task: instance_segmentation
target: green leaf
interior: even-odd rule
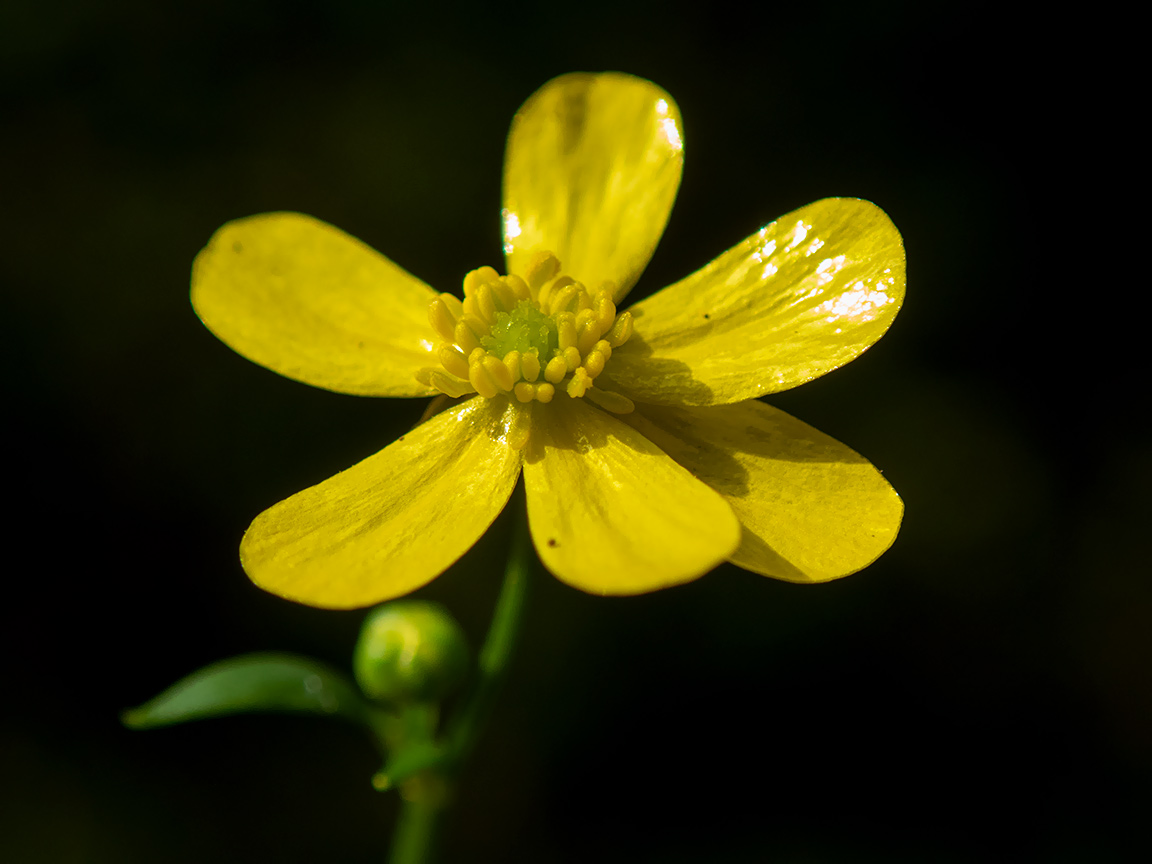
[[[446,751],[439,745],[431,741],[418,741],[406,745],[390,758],[384,768],[372,778],[372,784],[378,791],[384,791],[397,785],[422,771],[443,766],[447,757]]]
[[[142,706],[125,711],[121,718],[125,725],[135,729],[146,729],[195,720],[241,713],[264,712],[292,712],[336,716],[370,727],[371,710],[348,677],[331,667],[306,657],[274,653],[257,653],[232,658],[209,665],[184,678]]]

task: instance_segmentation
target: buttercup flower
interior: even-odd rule
[[[904,255],[899,232],[872,203],[850,198],[820,200],[767,225],[688,277],[619,313],[618,306],[646,267],[667,221],[683,170],[683,135],[677,106],[659,87],[628,75],[567,74],[548,83],[529,99],[513,119],[505,158],[503,228],[506,276],[485,266],[464,277],[464,299],[437,292],[361,242],[314,218],[289,212],[258,215],[224,225],[195,260],[192,282],[193,307],[212,332],[244,356],[290,378],[342,393],[397,397],[446,396],[458,400],[375,455],[261,513],[242,538],[241,563],[255,583],[286,598],[321,607],[356,608],[406,594],[434,579],[473,545],[502,510],[523,473],[532,541],[544,565],[558,578],[586,592],[624,596],[693,580],[725,560],[767,576],[799,582],[823,582],[866,567],[893,542],[902,514],[901,499],[873,466],[847,447],[756,398],[804,383],[855,358],[885,333],[904,299]]]

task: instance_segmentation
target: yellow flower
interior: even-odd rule
[[[259,586],[284,597],[320,607],[354,608],[401,596],[428,583],[467,551],[500,513],[523,473],[531,535],[542,563],[558,578],[589,593],[622,595],[646,592],[695,579],[725,560],[767,576],[805,583],[830,580],[866,567],[892,543],[901,520],[903,503],[877,470],[854,451],[756,398],[809,381],[857,357],[886,331],[904,299],[904,255],[900,235],[881,209],[859,199],[822,199],[767,225],[698,271],[619,314],[616,308],[648,263],[667,221],[683,169],[682,125],[676,104],[660,87],[629,75],[567,74],[548,83],[529,99],[513,119],[505,158],[503,224],[506,277],[484,267],[464,278],[464,300],[432,289],[369,247],[323,222],[293,212],[258,215],[222,226],[194,262],[192,304],[210,330],[243,356],[291,378],[341,393],[392,397],[467,396],[371,457],[256,517],[241,543],[242,566]]]

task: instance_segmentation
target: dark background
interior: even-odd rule
[[[376,755],[355,729],[297,717],[240,717],[142,734],[121,729],[116,716],[198,666],[245,650],[290,649],[346,666],[361,615],[300,608],[253,588],[236,561],[238,537],[258,511],[376,451],[417,420],[423,404],[332,395],[278,377],[232,353],[199,324],[186,301],[190,260],[228,219],[277,208],[304,211],[344,228],[443,291],[480,263],[499,264],[500,165],[508,122],[521,101],[553,75],[576,70],[633,72],[666,87],[683,111],[687,160],[678,205],[637,297],[684,276],[776,216],[826,195],[862,196],[883,206],[903,233],[908,255],[908,299],[888,336],[854,364],[771,401],[872,458],[903,496],[908,511],[896,546],[868,571],[825,586],[792,586],[726,566],[688,586],[630,600],[589,598],[540,573],[509,686],[461,788],[448,839],[448,861],[577,862],[1131,861],[1139,857],[1152,797],[1152,592],[1144,550],[1152,449],[1135,412],[1148,395],[1129,324],[1148,288],[1120,217],[1089,183],[1124,174],[1123,130],[1085,53],[1088,33],[969,4],[763,4],[752,11],[650,2],[476,4],[7,2],[0,6],[0,277],[3,286],[7,525],[4,704],[0,719],[0,860],[18,862],[382,861],[396,801],[370,789]],[[463,560],[419,594],[447,603],[477,640],[493,604],[508,529],[503,520]]]

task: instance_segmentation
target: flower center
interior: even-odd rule
[[[530,259],[523,275],[501,275],[488,266],[469,272],[463,281],[464,301],[451,294],[441,294],[429,305],[429,321],[441,340],[435,348],[442,367],[420,369],[417,379],[453,398],[475,392],[487,399],[506,396],[522,403],[548,403],[559,394],[572,398],[588,397],[602,408],[617,413],[629,413],[635,405],[622,395],[593,387],[614,349],[624,344],[632,334],[632,316],[627,312],[617,315],[611,283],[604,283],[594,291],[560,272],[560,262],[549,252],[539,252]]]

